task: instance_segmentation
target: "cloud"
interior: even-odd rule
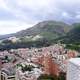
[[[15,21],[0,21],[0,31],[1,29],[0,34],[4,34],[8,33],[6,34],[13,33],[18,32],[18,31],[32,27],[33,24],[28,24],[23,22]],[[5,24],[4,25],[4,23],[5,23]]]
[[[76,0],[5,0],[7,1],[4,0],[5,4],[6,5],[8,10],[13,13],[16,17],[21,18],[21,19],[29,21],[30,19],[30,21],[33,20],[41,20],[42,19],[43,20],[47,18],[45,17],[49,17],[50,19],[50,15],[55,18],[55,16],[59,16],[57,15],[62,14],[65,12],[68,14],[73,15],[71,16],[75,16],[76,15],[76,11],[79,11],[80,9],[80,0],[74,1]]]
[[[17,17],[23,20],[30,22],[41,20],[43,20],[47,17],[45,16],[49,16],[46,14],[54,13],[51,11],[53,11],[51,7],[50,6],[50,5],[52,1],[53,0],[46,0],[48,1],[44,0],[43,1],[37,0],[32,1],[34,0],[23,0],[25,1],[21,0],[7,0],[6,3],[7,6],[9,6],[9,9],[7,9],[11,12]]]
[[[77,14],[75,13],[80,10],[80,0],[74,1],[76,0],[7,0],[6,3],[6,4],[9,8],[10,13],[11,12],[18,18],[25,21],[35,23],[33,22],[37,22],[48,19],[57,20],[63,20],[63,17],[66,21],[66,19],[69,20],[73,19],[75,20]],[[65,12],[69,15],[64,15],[66,14],[63,12]],[[73,17],[75,18],[72,18]]]
[[[4,0],[0,0],[0,8],[2,9],[3,8],[7,8],[5,4]]]
[[[23,23],[28,24],[34,24],[40,21],[47,20],[57,20],[66,22],[71,23],[78,21],[79,23],[80,19],[80,0],[75,0],[77,1],[73,0],[0,0],[0,21],[4,21],[5,26],[6,25],[5,20],[8,20],[8,24],[10,20],[11,21],[13,22],[12,25],[16,26],[15,27],[15,29],[19,28],[22,29],[21,27],[17,27],[17,26],[13,24],[15,22],[13,21],[17,21],[21,23],[25,22]],[[14,26],[11,26],[12,27]],[[9,28],[11,29],[10,27]]]

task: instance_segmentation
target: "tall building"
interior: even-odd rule
[[[45,53],[43,61],[44,70],[45,74],[52,75],[59,76],[59,66],[52,60],[52,56],[48,53]]]
[[[67,68],[67,80],[80,80],[80,58],[73,58],[69,60]]]

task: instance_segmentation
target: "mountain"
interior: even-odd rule
[[[67,32],[65,36],[61,37],[56,39],[56,42],[58,42],[58,41],[67,45],[66,46],[65,48],[79,51],[80,53],[80,23],[74,23],[73,25],[72,23],[72,28],[68,33]]]
[[[34,37],[39,36],[49,39],[53,39],[57,38],[61,36],[64,36],[68,31],[69,33],[69,31],[71,28],[71,26],[65,23],[56,21],[45,21],[41,22],[37,24],[32,27],[25,30],[20,31],[16,33],[7,35],[0,36],[0,40],[1,39],[7,38],[13,36],[21,38],[22,37],[28,36],[32,36],[34,39]]]
[[[15,35],[14,33],[14,36],[19,37],[31,36],[35,37],[36,36],[41,36],[48,39],[53,39],[57,38],[61,36],[64,36],[68,31],[69,33],[69,31],[71,28],[71,26],[67,24],[62,22],[52,21],[44,21],[42,22],[41,22],[28,29],[24,30],[21,31],[16,33]]]
[[[14,34],[9,34],[5,35],[0,35],[0,40],[1,40],[14,36]]]
[[[13,49],[17,48],[21,48],[30,47],[28,48],[33,47],[39,47],[48,46],[54,44],[54,43],[59,41],[60,42],[64,43],[64,44],[68,45],[67,49],[68,48],[79,50],[80,48],[80,23],[75,23],[71,25],[67,24],[63,22],[53,21],[45,21],[41,22],[37,24],[32,27],[25,30],[20,31],[16,33],[3,36],[0,37],[4,39],[2,42],[1,44],[0,42],[0,50],[10,49],[15,48]],[[13,36],[18,38],[18,41],[15,43],[10,42],[12,41],[5,40],[5,38],[12,37],[13,37]]]
[[[65,39],[64,37],[63,42],[70,44],[73,43],[71,44],[75,44],[79,43],[80,45],[80,23],[74,23],[72,26],[74,27],[67,33]]]

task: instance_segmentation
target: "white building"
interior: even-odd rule
[[[13,68],[7,68],[9,69],[2,68],[0,72],[0,80],[17,80],[16,77],[15,72]]]
[[[80,58],[73,58],[71,59],[70,59],[68,64],[67,71],[67,80],[80,80]]]
[[[21,66],[18,66],[16,70],[16,80],[37,80],[38,77],[42,74],[44,73],[42,72],[41,68],[37,67],[39,66],[33,63],[30,63],[24,62],[20,64]],[[23,65],[24,68],[27,64],[28,67],[33,66],[31,71],[28,70],[28,69],[23,72],[22,69],[22,68]]]

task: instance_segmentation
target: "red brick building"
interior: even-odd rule
[[[45,56],[44,54],[43,65],[43,69],[45,73],[46,74],[50,75],[54,75],[58,76],[59,74],[59,70],[60,72],[59,67],[52,59],[52,56],[50,54],[46,54]]]

